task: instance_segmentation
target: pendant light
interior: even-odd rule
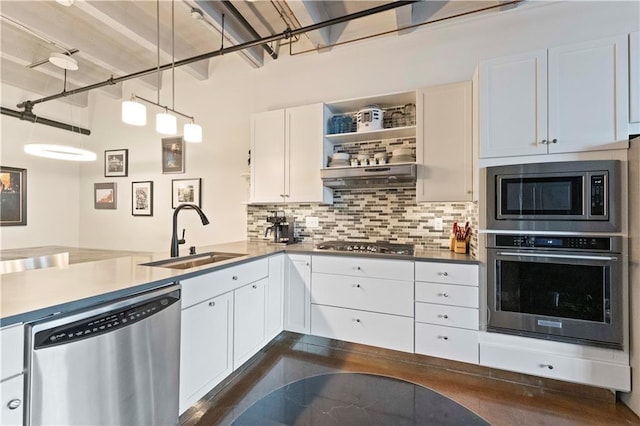
[[[202,127],[196,124],[192,122],[184,124],[184,141],[192,143],[202,143]]]
[[[146,107],[140,103],[135,100],[135,95],[132,95],[131,100],[122,102],[122,106],[121,117],[123,122],[127,124],[138,126],[144,126],[147,124],[146,111]]]

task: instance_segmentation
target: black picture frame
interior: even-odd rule
[[[94,209],[117,209],[117,186],[115,182],[109,182],[107,183],[94,183]]]
[[[170,138],[164,138],[161,140],[162,152],[162,174],[177,173],[185,173],[185,144],[182,137],[172,137]]]
[[[128,149],[121,149],[117,150],[104,150],[104,177],[128,177]]]
[[[0,166],[0,226],[27,226],[27,170],[22,168]]]
[[[195,204],[199,207],[201,207],[201,178],[196,178],[192,179],[172,179],[172,208],[176,208],[180,204],[186,203]]]
[[[132,182],[132,197],[131,204],[133,216],[153,216],[153,206],[154,202],[153,189],[153,181],[139,181],[135,182]]]

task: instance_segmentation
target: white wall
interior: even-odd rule
[[[80,171],[78,164],[50,160],[25,154],[23,148],[26,143],[46,143],[71,145],[77,147],[88,144],[90,138],[59,129],[33,123],[2,115],[0,121],[1,130],[0,153],[1,166],[27,169],[27,226],[8,226],[0,228],[0,244],[3,249],[49,245],[79,246],[79,193]],[[83,126],[86,112],[66,104],[50,103],[34,107],[34,113],[43,117]],[[3,84],[2,89],[2,106],[16,110],[16,104],[21,101],[41,97]]]

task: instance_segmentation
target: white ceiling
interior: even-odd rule
[[[172,62],[172,8],[174,21],[174,60],[178,61],[217,51],[221,48],[222,15],[224,15],[224,48],[280,34],[289,28],[293,30],[394,2],[374,1],[256,0],[252,1],[166,0],[76,0],[68,7],[53,0],[40,1],[2,0],[0,4],[1,26],[1,78],[4,83],[33,92],[44,97],[106,81],[157,67],[159,45],[161,66]],[[505,3],[505,0],[473,1],[428,1],[417,2],[373,15],[267,43],[274,56],[259,45],[233,53],[242,56],[250,67],[264,66],[278,56],[292,54],[321,54],[344,44],[375,36],[400,36],[414,30],[407,27]],[[65,72],[46,60],[54,52],[70,54],[79,64],[78,71],[67,71],[65,84]],[[215,57],[180,66],[193,78],[203,80],[210,78],[209,64]],[[94,89],[114,98],[123,98],[122,84],[113,84]],[[88,92],[70,96],[64,99],[82,107],[88,104]],[[155,72],[138,78],[150,88],[155,89],[159,83]],[[252,32],[241,24],[233,9],[253,27]],[[493,13],[507,7],[503,6],[483,13]],[[158,43],[158,6],[160,26]]]

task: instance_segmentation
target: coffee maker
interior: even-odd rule
[[[265,238],[271,233],[273,237],[273,243],[286,244],[290,244],[295,242],[294,235],[294,222],[288,220],[283,211],[275,211],[272,216],[267,216],[267,221],[273,225],[267,227],[265,231]]]

